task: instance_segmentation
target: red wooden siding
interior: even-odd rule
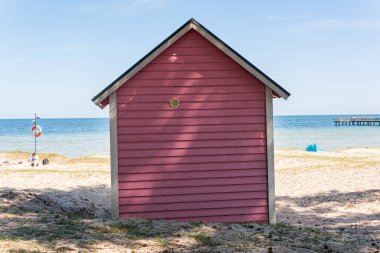
[[[267,166],[266,158],[265,88],[263,84],[196,32],[191,30],[160,55],[117,90],[118,125],[119,193],[120,217],[139,217],[151,219],[200,220],[204,221],[239,222],[249,221],[268,222]],[[178,109],[170,108],[169,101],[173,98],[177,98],[181,101]]]

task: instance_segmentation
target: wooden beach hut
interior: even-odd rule
[[[148,219],[162,219],[213,222],[275,222],[274,160],[273,147],[273,122],[272,99],[281,97],[287,99],[290,94],[284,89],[194,19],[190,19],[160,44],[93,98],[93,102],[103,109],[109,104],[110,122],[112,190],[112,216],[124,218],[137,217]]]

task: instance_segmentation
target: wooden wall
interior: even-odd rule
[[[125,84],[117,90],[117,111],[119,204],[120,217],[140,217],[150,219],[164,219],[231,222],[243,222],[247,221],[268,222],[268,202],[266,136],[266,98],[264,85],[195,31],[190,30]],[[181,101],[178,109],[169,107],[169,101],[173,98],[177,98]]]

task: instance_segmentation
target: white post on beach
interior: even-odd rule
[[[34,136],[34,153],[37,154],[37,138],[41,133],[41,128],[38,126],[37,121],[37,120],[41,118],[40,117],[39,118],[35,112],[35,117],[33,121],[34,123],[34,128],[33,126],[32,132]],[[37,129],[39,129],[39,133],[37,136]]]
[[[36,140],[37,140],[36,134],[34,131],[34,145],[35,143],[34,148],[34,152],[36,155],[36,142],[37,144]],[[34,126],[36,127],[37,125],[37,115],[35,112]]]

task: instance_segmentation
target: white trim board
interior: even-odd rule
[[[268,203],[269,219],[269,223],[273,224],[276,223],[275,197],[275,181],[274,158],[274,148],[273,125],[273,100],[272,96],[273,94],[272,90],[268,87],[266,87],[266,124],[267,146],[267,161],[268,183]]]
[[[119,198],[118,175],[118,149],[117,120],[117,99],[116,92],[112,92],[109,97],[109,104],[110,126],[110,140],[111,162],[111,210],[112,218],[119,218]]]

